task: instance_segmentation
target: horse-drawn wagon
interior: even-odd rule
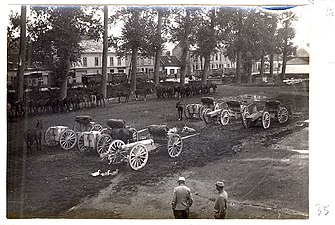
[[[289,117],[287,108],[282,106],[281,105],[279,101],[273,100],[268,100],[266,101],[255,101],[246,106],[242,113],[242,123],[245,128],[247,128],[251,126],[254,126],[261,125],[264,129],[268,129],[270,127],[271,119],[275,119],[281,124],[287,122]]]
[[[53,126],[48,128],[45,133],[44,138],[45,136],[45,141],[48,146],[56,146],[58,143],[63,149],[68,150],[72,149],[78,141],[79,150],[81,150],[80,145],[78,140],[82,140],[82,137],[85,132],[91,132],[95,139],[97,139],[97,142],[94,141],[94,146],[95,144],[99,145],[99,140],[102,127],[101,125],[93,121],[92,117],[88,116],[77,116],[75,120],[76,122],[74,129],[70,129],[69,127],[65,126]],[[92,142],[89,143],[92,145]],[[92,140],[88,139],[86,140]]]
[[[109,164],[116,164],[124,162],[128,162],[130,167],[134,170],[138,170],[144,167],[148,160],[149,156],[149,152],[155,150],[164,146],[166,146],[168,155],[173,158],[178,156],[181,154],[183,147],[183,139],[197,135],[199,134],[193,134],[185,137],[181,137],[177,132],[176,128],[169,129],[166,125],[151,125],[146,129],[149,133],[148,137],[145,137],[135,142],[126,144],[123,140],[114,140],[106,153],[101,154],[102,159],[108,158]]]
[[[204,112],[208,109],[215,109],[219,107],[220,107],[221,104],[216,102],[213,97],[202,97],[201,100],[201,104],[197,103],[193,103],[189,104],[186,105],[184,113],[185,113],[185,117],[188,119],[193,118],[199,118],[203,120],[204,118]]]

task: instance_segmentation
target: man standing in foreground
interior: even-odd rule
[[[217,219],[224,219],[226,215],[228,205],[227,201],[228,199],[228,195],[226,191],[224,189],[224,183],[220,181],[217,181],[216,184],[216,189],[217,189],[219,193],[219,197],[216,199],[214,207],[214,218]]]
[[[183,177],[179,177],[178,182],[179,186],[174,189],[172,204],[172,207],[174,215],[176,219],[187,219],[189,215],[189,209],[191,206],[193,202],[193,200],[190,189],[186,186],[185,185],[185,178]]]

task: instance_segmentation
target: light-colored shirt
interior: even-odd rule
[[[223,191],[216,200],[214,207],[214,212],[217,214],[218,218],[221,218],[222,215],[223,217],[226,212],[228,205],[227,206],[228,195],[226,191]]]
[[[192,195],[190,189],[186,186],[182,184],[181,185],[175,188],[174,190],[172,204],[172,209],[175,210],[185,210],[189,208],[192,205],[193,201]]]

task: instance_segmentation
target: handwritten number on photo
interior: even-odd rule
[[[320,204],[316,204],[316,205],[318,212],[318,216],[323,216],[323,215],[325,216],[329,214],[329,208],[328,210],[329,205],[325,205],[325,206]]]

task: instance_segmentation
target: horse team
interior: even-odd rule
[[[7,96],[7,114],[9,119],[24,117],[25,114],[34,115],[52,113],[58,113],[95,107],[105,107],[105,101],[102,94],[99,91],[97,87],[91,88],[85,88],[69,89],[67,97],[62,99],[58,98],[59,94],[59,90],[50,90],[42,91],[36,90],[28,92],[25,92],[23,101],[17,101],[16,94],[15,92],[8,91]],[[158,99],[173,98],[181,98],[199,95],[202,94],[208,94],[215,91],[217,87],[215,84],[208,84],[192,83],[181,85],[176,82],[161,82],[156,89],[156,95]],[[107,98],[115,97],[118,98],[118,102],[121,103],[121,97],[125,98],[124,102],[128,102],[131,95],[134,94],[136,100],[139,100],[141,95],[145,101],[148,94],[154,94],[154,84],[150,82],[143,82],[138,84],[135,93],[132,92],[129,84],[108,86],[107,93]]]
[[[156,94],[158,99],[171,98],[181,98],[194,96],[207,94],[214,93],[217,87],[217,85],[213,83],[210,84],[192,83],[187,84],[183,85],[179,85],[179,83],[173,82],[163,82],[158,86],[156,90]]]

